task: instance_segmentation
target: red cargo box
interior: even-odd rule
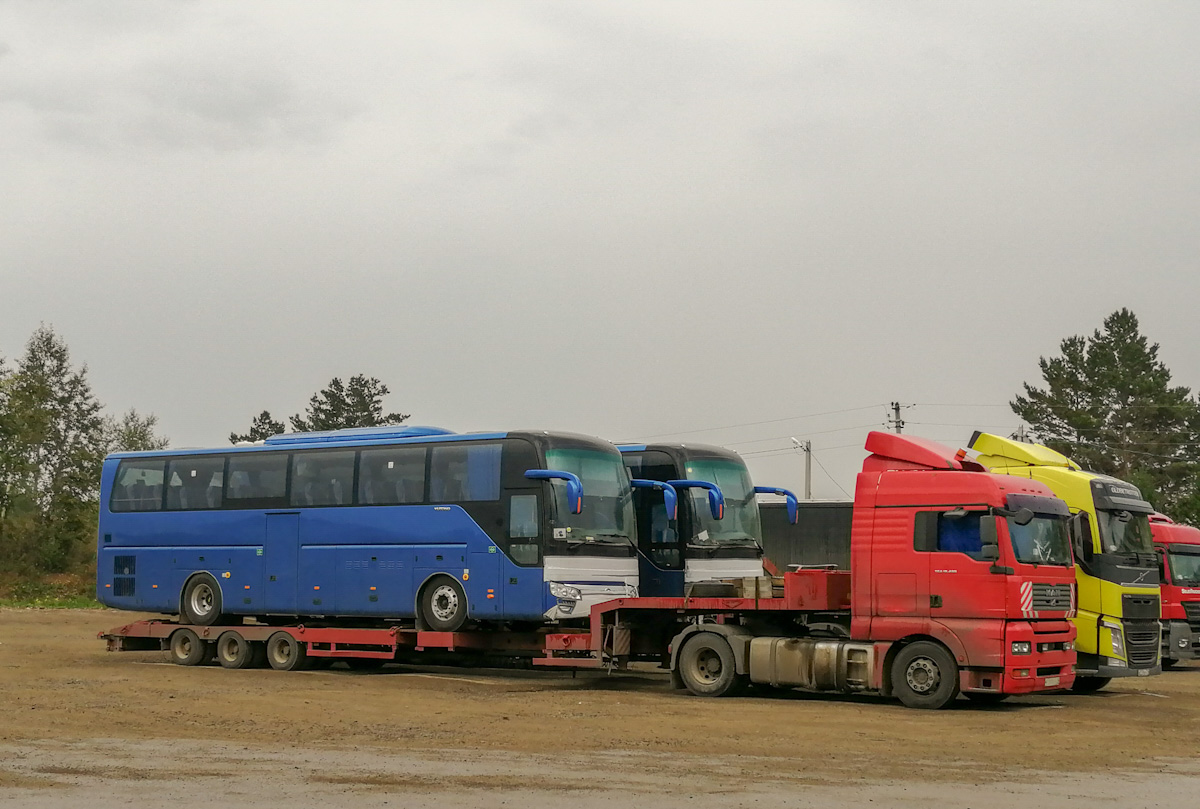
[[[784,574],[784,598],[786,609],[808,611],[827,611],[846,610],[850,608],[851,574],[847,571],[811,570],[799,570]]]

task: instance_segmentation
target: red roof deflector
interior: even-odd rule
[[[912,436],[875,431],[871,431],[868,435],[864,447],[866,451],[880,457],[934,469],[949,469],[960,470],[964,469],[963,465],[956,457],[956,452],[943,444],[930,440]]]

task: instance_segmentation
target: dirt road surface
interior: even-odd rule
[[[615,807],[651,804],[658,809],[713,803],[725,807],[940,806],[987,807],[1085,805],[1096,800],[1119,800],[1123,807],[1185,805],[1200,791],[1200,667],[1116,683],[1095,696],[1049,695],[981,708],[964,702],[941,712],[912,711],[886,699],[784,695],[708,700],[675,692],[659,674],[616,675],[389,666],[372,673],[334,669],[293,673],[170,666],[162,653],[107,653],[95,634],[137,617],[110,611],[0,610],[0,807],[69,807],[162,806],[186,804],[265,807],[341,806],[438,807]]]

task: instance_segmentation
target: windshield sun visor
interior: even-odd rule
[[[1013,493],[1006,496],[1006,507],[1010,510],[1015,511],[1025,507],[1036,514],[1070,517],[1070,512],[1065,502],[1057,498],[1036,495]]]
[[[1150,514],[1156,511],[1149,503],[1142,499],[1140,491],[1135,487],[1122,481],[1097,479],[1091,483],[1096,509],[1115,511],[1126,511]]]

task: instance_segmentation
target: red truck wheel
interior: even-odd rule
[[[265,650],[268,663],[272,669],[289,671],[302,670],[309,667],[312,661],[307,655],[306,644],[296,640],[289,632],[280,631],[275,633],[267,640]]]
[[[240,669],[256,667],[262,664],[265,655],[262,643],[253,643],[247,640],[238,632],[232,630],[221,633],[216,642],[216,655],[218,663],[223,667],[233,669]]]
[[[944,647],[928,641],[919,641],[907,645],[898,652],[893,662],[891,673],[893,691],[903,704],[910,708],[939,709],[951,704],[959,693],[959,671],[954,659]]]
[[[746,683],[746,676],[737,674],[733,650],[725,638],[714,633],[700,632],[688,639],[679,654],[677,666],[679,674],[686,688],[695,695],[718,697],[736,693]]]

